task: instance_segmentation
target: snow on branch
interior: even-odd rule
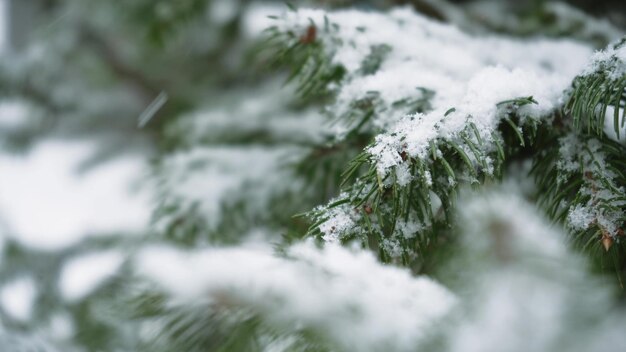
[[[216,146],[198,146],[190,150],[177,152],[163,158],[156,167],[155,180],[159,202],[155,215],[155,229],[185,243],[193,243],[200,236],[206,236],[216,231],[224,223],[235,218],[234,223],[250,223],[236,219],[262,219],[268,216],[274,201],[280,198],[279,204],[289,205],[286,196],[300,190],[303,184],[288,167],[289,162],[296,160],[304,153],[302,148],[283,146],[271,147],[214,145]],[[230,237],[229,241],[237,240]]]
[[[398,8],[384,14],[353,10],[326,12],[319,10],[300,10],[286,12],[269,31],[271,40],[283,43],[277,57],[291,63],[294,77],[300,77],[300,86],[323,85],[335,99],[328,107],[337,120],[337,139],[351,138],[358,133],[369,132],[374,140],[353,162],[346,173],[348,177],[356,175],[359,180],[328,206],[318,208],[309,214],[313,221],[310,233],[329,240],[374,239],[383,256],[409,262],[428,241],[431,226],[449,216],[457,186],[498,177],[507,155],[532,139],[541,124],[552,119],[565,102],[564,94],[577,74],[584,69],[591,54],[590,47],[571,41],[539,39],[523,40],[495,36],[473,37],[452,26],[435,22],[406,8]],[[342,72],[328,77],[327,72]]]
[[[626,179],[623,160],[624,150],[622,146],[607,139],[601,140],[595,137],[579,136],[572,132],[557,140],[555,151],[544,155],[535,161],[537,183],[542,187],[541,197],[551,217],[565,223],[574,234],[576,239],[586,248],[593,244],[602,244],[607,252],[615,242],[619,242],[624,235],[626,224],[626,198],[624,194]]]
[[[623,344],[623,335],[620,331],[620,325],[623,320],[623,311],[612,306],[609,290],[585,271],[587,264],[579,255],[568,248],[565,233],[558,227],[548,221],[540,212],[509,189],[476,195],[464,196],[459,206],[458,228],[462,247],[461,255],[452,260],[450,272],[461,270],[464,274],[460,279],[465,293],[460,299],[463,303],[463,312],[457,323],[448,332],[449,351],[552,351],[566,345],[570,351],[596,351]]]
[[[427,277],[414,277],[406,270],[380,264],[369,251],[350,250],[337,245],[328,245],[321,249],[309,241],[294,245],[286,250],[284,257],[275,255],[267,248],[214,248],[191,252],[184,252],[170,248],[149,248],[142,251],[136,261],[136,269],[141,276],[153,282],[168,295],[171,306],[184,305],[202,306],[206,310],[243,308],[260,315],[263,322],[285,332],[312,331],[324,340],[345,350],[376,351],[383,350],[410,351],[427,337],[430,331],[454,307],[456,298],[446,289]]]
[[[435,22],[406,8],[399,8],[386,13],[376,13],[353,10],[326,12],[319,10],[301,10],[287,12],[270,32],[291,34],[281,37],[294,54],[305,49],[307,45],[319,44],[323,50],[329,65],[342,67],[345,71],[342,79],[329,85],[336,94],[336,104],[329,110],[338,111],[340,116],[355,108],[355,102],[366,99],[375,106],[374,125],[392,133],[401,128],[393,128],[405,115],[419,111],[427,113],[425,117],[411,126],[414,133],[422,132],[408,149],[412,155],[417,155],[425,149],[423,143],[437,136],[447,137],[459,132],[466,124],[466,119],[471,118],[481,128],[494,128],[497,102],[522,96],[534,96],[539,104],[524,108],[524,115],[538,117],[548,113],[560,105],[562,92],[586,63],[591,52],[588,47],[570,41],[538,40],[521,41],[502,37],[471,37],[452,26]],[[409,103],[425,98],[429,101],[417,109]],[[451,108],[457,109],[453,114],[443,115]],[[317,80],[313,74],[307,80]],[[401,127],[406,130],[406,122]]]
[[[626,103],[626,36],[616,43],[608,46],[605,50],[596,52],[592,57],[590,63],[574,82],[571,96],[567,104],[567,111],[573,116],[575,126],[600,136],[605,132],[615,133],[616,139],[620,140],[620,133],[624,134],[626,111],[623,107]]]

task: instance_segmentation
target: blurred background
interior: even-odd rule
[[[287,69],[273,63],[261,33],[272,22],[267,16],[285,11],[284,2],[252,0],[0,0],[0,346],[33,346],[31,350],[76,348],[92,351],[131,350],[139,333],[122,307],[126,298],[119,294],[121,286],[128,285],[127,254],[138,247],[154,241],[171,241],[184,245],[237,242],[241,234],[303,233],[303,224],[294,224],[290,216],[326,201],[338,192],[339,176],[301,179],[274,174],[273,165],[294,159],[296,176],[312,172],[294,158],[303,154],[325,155],[332,129],[322,112],[324,98],[302,99],[285,83]],[[622,35],[626,26],[626,0],[573,0],[565,2],[500,0],[456,1],[312,0],[293,3],[299,6],[337,8],[354,6],[367,9],[383,9],[399,5],[410,6],[438,21],[452,23],[473,34],[492,32],[518,36],[568,37],[589,43],[599,49]],[[336,153],[314,166],[342,169],[353,153]],[[361,150],[362,145],[341,146],[350,151]],[[198,179],[188,170],[205,170]]]

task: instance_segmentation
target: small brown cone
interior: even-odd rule
[[[300,41],[303,44],[309,44],[315,42],[316,38],[317,30],[315,26],[313,25],[309,25],[311,26],[308,26],[305,34],[301,36]]]
[[[614,241],[612,237],[609,235],[605,233],[603,233],[601,241],[603,246],[605,250],[606,251],[608,252],[611,247],[612,246]]]

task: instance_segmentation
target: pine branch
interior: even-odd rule
[[[517,152],[517,148],[509,146],[505,152],[503,135],[514,135],[512,142],[522,145],[532,141],[537,128],[536,121],[528,120],[525,132],[521,130],[513,120],[520,120],[515,114],[520,106],[536,103],[531,96],[498,102],[503,120],[498,131],[487,138],[482,137],[474,122],[469,122],[467,127],[453,139],[440,138],[431,140],[428,154],[424,157],[409,157],[407,151],[401,149],[396,156],[403,162],[391,172],[383,173],[377,168],[376,151],[372,151],[371,146],[353,160],[344,174],[345,181],[349,180],[357,170],[364,169],[368,170],[340,196],[326,206],[319,207],[307,214],[312,222],[308,234],[329,241],[349,242],[356,239],[380,254],[383,260],[400,262],[408,266],[415,258],[427,256],[426,248],[431,247],[436,235],[442,236],[442,232],[452,220],[451,215],[458,188],[463,185],[483,183],[488,180],[498,179],[502,173],[502,167],[509,156]]]
[[[419,44],[410,46],[389,34],[388,43],[378,43],[367,24],[375,18],[365,14],[329,13],[302,10],[286,13],[271,30],[271,40],[287,43],[277,60],[286,63],[297,63],[290,79],[300,78],[302,82],[328,87],[335,99],[327,109],[342,128],[336,139],[349,141],[362,136],[375,136],[374,141],[355,157],[343,174],[345,187],[342,194],[326,206],[318,207],[308,214],[312,223],[307,234],[329,241],[347,242],[355,240],[379,253],[383,260],[408,264],[418,257],[422,257],[449,225],[458,187],[465,184],[479,185],[486,181],[499,179],[507,159],[525,148],[529,150],[542,122],[551,118],[557,107],[545,96],[538,99],[532,96],[508,97],[499,90],[492,95],[504,98],[473,102],[477,93],[459,94],[449,87],[439,86],[435,90],[428,86],[418,87],[417,91],[399,79],[410,81],[407,75],[420,68],[421,52],[440,47],[438,43],[428,43],[431,38],[427,36],[418,40],[430,24],[411,13],[392,12],[385,17],[375,17],[385,33],[395,33],[399,36],[411,30]],[[314,67],[340,65],[344,72],[338,81],[325,80],[301,73],[308,59],[315,63]],[[454,49],[467,38],[439,33]],[[455,82],[462,86],[467,83],[453,75],[444,75],[437,80]],[[489,67],[469,74],[509,75],[505,69],[492,74]],[[299,46],[315,43],[315,58]],[[446,102],[447,106],[435,106],[437,100]],[[364,86],[381,87],[366,90]],[[492,61],[501,59],[494,55]]]
[[[606,50],[595,55],[589,68],[574,80],[571,95],[567,104],[565,112],[571,114],[575,126],[579,131],[584,129],[589,133],[593,133],[597,136],[603,136],[605,129],[605,120],[607,116],[607,110],[611,107],[614,112],[612,117],[613,121],[612,126],[618,138],[625,128],[626,119],[626,37],[617,43],[609,46]]]
[[[566,225],[570,231],[574,243],[583,250],[593,253],[592,257],[604,267],[612,266],[619,272],[623,266],[623,238],[626,225],[626,199],[623,195],[626,188],[625,163],[626,147],[606,137],[612,131],[618,136],[623,129],[623,114],[626,95],[626,62],[624,58],[624,39],[603,51],[595,54],[589,67],[573,81],[572,90],[562,116],[557,116],[553,130],[543,132],[542,141],[537,147],[538,151],[534,158],[533,171],[541,203],[551,218]],[[609,125],[605,119],[613,119]],[[613,257],[607,265],[606,260]]]
[[[590,136],[579,136],[571,133],[558,140],[551,151],[539,154],[535,161],[534,171],[536,180],[540,188],[541,199],[551,218],[566,224],[572,232],[575,241],[584,249],[604,247],[605,252],[610,250],[614,243],[620,243],[626,227],[626,200],[624,193],[626,182],[624,157],[626,149],[618,143],[605,139],[601,140]]]
[[[174,337],[173,347],[182,342],[186,351],[207,350],[212,344],[232,350],[266,350],[264,344],[279,336],[296,343],[290,350],[345,350],[376,351],[380,350],[409,351],[430,338],[429,331],[451,311],[456,301],[454,296],[446,289],[428,278],[411,276],[407,270],[381,265],[371,253],[330,245],[319,249],[311,240],[288,247],[282,255],[274,255],[265,247],[211,248],[201,251],[186,252],[170,248],[149,248],[141,252],[136,262],[139,279],[150,284],[151,290],[164,293],[153,298],[145,296],[139,300],[147,317],[154,316],[167,325],[158,324],[156,334],[163,332],[165,338]],[[170,273],[153,266],[155,261],[167,263],[169,269],[184,274],[171,281]],[[231,273],[224,275],[224,266],[234,269]],[[375,334],[371,333],[373,324],[380,326]],[[379,315],[381,305],[389,314]],[[170,310],[161,315],[159,306]],[[257,349],[251,342],[257,340]],[[266,275],[269,269],[274,275]],[[383,320],[386,324],[378,325]]]

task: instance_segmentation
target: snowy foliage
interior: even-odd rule
[[[604,346],[623,346],[626,342],[619,332],[621,314],[611,313],[610,293],[604,286],[594,287],[587,283],[597,281],[585,273],[585,262],[567,248],[565,235],[515,193],[499,191],[480,194],[466,191],[462,200],[456,227],[460,240],[458,254],[442,269],[454,293],[426,277],[413,277],[407,271],[379,263],[369,251],[329,244],[320,249],[310,241],[294,245],[279,254],[259,242],[248,242],[236,247],[213,247],[189,252],[169,247],[148,247],[139,253],[134,264],[138,275],[149,284],[147,288],[161,292],[166,296],[161,301],[167,313],[145,321],[144,338],[176,346],[166,338],[177,313],[185,316],[184,327],[189,334],[220,319],[235,334],[251,320],[256,322],[246,336],[252,335],[258,350],[271,350],[278,345],[287,347],[279,350],[300,350],[303,338],[307,347],[346,351],[405,351],[414,349],[445,351],[525,351],[530,347],[535,351],[552,351],[555,346],[565,346],[574,351],[595,350]],[[206,313],[193,315],[189,309]],[[595,324],[605,318],[607,322]]]
[[[126,156],[84,171],[81,176],[81,166],[89,164],[89,157],[94,154],[95,144],[87,142],[64,143],[57,141],[44,141],[25,156],[9,155],[0,155],[0,171],[4,182],[0,184],[0,225],[4,219],[6,229],[0,228],[0,234],[26,246],[41,250],[59,250],[80,242],[88,237],[107,236],[122,232],[139,233],[148,224],[149,216],[148,196],[132,184],[138,182],[144,173],[143,161],[133,156]],[[92,204],[88,209],[84,204]],[[37,220],[32,219],[36,212]],[[134,193],[134,197],[127,196]]]
[[[156,214],[155,229],[169,236],[183,240],[192,239],[196,236],[217,231],[230,216],[235,223],[244,224],[248,223],[253,219],[261,220],[268,217],[275,202],[285,202],[302,188],[302,184],[288,167],[290,160],[294,160],[304,152],[298,148],[278,147],[233,147],[224,146],[199,147],[186,151],[173,154],[162,160],[158,167],[157,191],[160,204]]]
[[[591,52],[588,47],[569,41],[535,40],[523,41],[494,37],[473,37],[463,33],[454,27],[433,21],[406,8],[391,11],[386,14],[352,10],[327,13],[321,10],[302,10],[287,13],[279,22],[275,30],[304,34],[311,28],[316,28],[314,40],[320,41],[328,57],[329,65],[337,65],[345,70],[344,77],[330,88],[337,91],[336,104],[328,109],[340,116],[354,109],[354,101],[370,101],[375,110],[374,126],[391,134],[404,133],[392,139],[400,145],[404,136],[407,140],[407,150],[411,156],[423,156],[430,140],[438,137],[451,138],[465,127],[468,119],[479,125],[483,137],[488,137],[496,124],[496,104],[504,100],[533,95],[539,104],[526,107],[522,115],[539,117],[548,113],[560,104],[562,92],[586,63]],[[384,169],[399,163],[396,157],[380,155],[379,162]],[[425,113],[424,117],[414,116],[412,124],[404,119],[405,115],[417,112]],[[456,110],[444,119],[444,113],[452,108]],[[420,129],[423,134],[414,136]],[[300,36],[293,39],[303,41]]]
[[[461,207],[459,224],[464,224],[461,236],[465,259],[457,259],[452,265],[452,270],[462,270],[470,276],[461,278],[466,295],[463,300],[466,304],[462,319],[450,331],[449,339],[451,351],[552,351],[566,346],[569,351],[596,351],[608,346],[619,348],[626,345],[626,340],[617,337],[619,328],[608,321],[614,319],[623,320],[622,310],[617,308],[618,314],[608,313],[611,308],[609,291],[604,287],[591,287],[590,282],[600,283],[585,273],[585,262],[567,248],[565,234],[542,218],[536,210],[514,194],[499,191],[465,198]]]
[[[344,350],[375,351],[383,349],[397,351],[410,351],[428,335],[429,329],[453,308],[455,298],[449,291],[427,278],[413,278],[408,271],[380,264],[370,252],[345,249],[337,245],[329,245],[319,250],[310,241],[288,248],[283,257],[276,257],[266,248],[215,248],[189,253],[163,248],[145,249],[138,257],[138,272],[152,281],[171,296],[171,305],[194,305],[206,310],[243,308],[260,315],[262,320],[290,333],[309,330]]]
[[[110,250],[93,253],[84,254],[76,258],[72,258],[65,263],[61,273],[59,284],[59,289],[64,299],[71,302],[80,301],[96,290],[101,285],[118,271],[125,257],[119,252]]]
[[[4,311],[12,318],[18,321],[27,321],[32,318],[33,304],[38,292],[36,284],[32,277],[24,277],[22,278],[18,278],[13,281],[6,284],[0,292],[0,303]]]
[[[621,350],[625,347],[623,289],[626,217],[626,42],[621,28],[560,2],[483,0],[456,2],[421,0],[400,8],[381,0],[306,1],[311,10],[262,1],[199,0],[106,2],[58,0],[41,10],[45,17],[29,43],[3,52],[0,67],[0,144],[15,155],[0,154],[0,351],[198,351],[572,351]]]
[[[606,49],[596,52],[592,57],[590,62],[573,83],[573,90],[567,106],[568,110],[573,116],[575,125],[580,128],[595,129],[597,134],[601,135],[606,128],[607,122],[611,121],[612,129],[611,134],[615,133],[615,139],[620,139],[620,133],[625,127],[624,110],[620,108],[624,105],[625,100],[623,96],[624,87],[626,87],[626,37],[616,43],[610,44]],[[610,108],[612,115],[608,114]],[[589,90],[594,93],[589,95]]]
[[[583,142],[578,140],[573,136],[567,136],[561,142],[560,159],[557,163],[557,168],[560,172],[558,182],[563,183],[567,180],[582,174],[583,184],[578,192],[578,198],[587,199],[586,203],[573,205],[569,208],[567,220],[571,227],[576,230],[585,230],[594,225],[599,228],[604,236],[616,237],[624,232],[620,227],[624,220],[624,213],[622,209],[626,206],[626,199],[622,196],[625,190],[616,179],[622,172],[615,170],[607,163],[607,155],[602,149],[602,145],[597,139],[591,139]]]
[[[430,232],[433,224],[442,220],[438,214],[443,210],[448,214],[457,185],[467,183],[479,183],[488,178],[498,178],[502,171],[501,166],[516,144],[524,145],[532,140],[539,129],[553,122],[554,116],[567,101],[566,93],[572,82],[588,65],[591,49],[587,46],[566,40],[520,40],[494,36],[476,37],[461,32],[454,27],[433,21],[406,8],[393,10],[386,14],[349,10],[328,13],[320,10],[287,11],[271,31],[276,38],[286,37],[288,50],[297,51],[314,44],[323,54],[300,61],[299,75],[306,78],[300,84],[306,88],[310,79],[328,80],[327,87],[334,97],[334,102],[326,108],[338,119],[338,139],[350,138],[351,134],[369,129],[375,136],[374,141],[353,162],[349,172],[358,176],[361,168],[369,165],[369,171],[360,174],[360,179],[328,206],[318,208],[311,213],[314,223],[310,231],[332,241],[340,240],[377,238],[383,253],[391,258],[412,257],[420,250],[407,242],[412,238],[422,238]],[[363,113],[358,119],[348,114],[360,109]],[[342,75],[328,77],[323,74],[335,72],[339,69]]]

